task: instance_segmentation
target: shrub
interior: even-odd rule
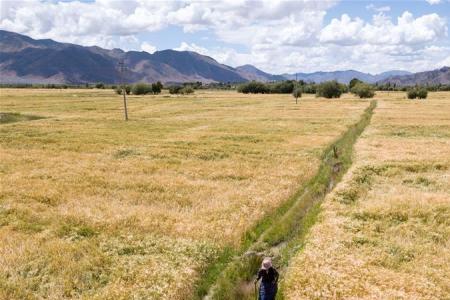
[[[293,93],[295,85],[293,81],[288,80],[274,83],[265,83],[254,81],[249,82],[242,84],[237,88],[238,92],[246,93],[270,93],[289,94]]]
[[[270,93],[275,93],[288,94],[293,93],[294,89],[294,83],[291,81],[284,81],[269,85]]]
[[[302,91],[301,88],[296,88],[292,93],[293,96],[296,100],[296,102],[298,97],[299,99],[302,95]]]
[[[351,92],[361,98],[373,98],[375,94],[374,90],[371,85],[360,82],[358,82],[351,88]]]
[[[190,86],[187,86],[183,88],[180,90],[181,95],[182,94],[190,94],[194,93],[194,89]]]
[[[316,95],[320,97],[331,98],[339,98],[343,92],[342,87],[337,81],[328,81],[320,84],[317,87]]]
[[[104,83],[100,82],[98,83],[96,83],[95,88],[100,89],[104,89],[105,87]]]
[[[190,94],[194,93],[194,88],[190,86],[170,86],[169,89],[169,93],[172,94]]]
[[[135,95],[143,95],[147,94],[152,93],[152,86],[148,84],[144,83],[138,83],[134,85],[133,85],[132,89],[132,93]]]
[[[303,92],[309,94],[316,94],[316,85],[313,83],[309,83],[311,84],[307,84],[302,87]]]
[[[195,91],[195,89],[199,89],[202,88],[203,85],[202,82],[198,81],[194,82],[187,82],[183,83],[183,86],[189,86],[193,88]]]
[[[245,94],[250,93],[269,93],[270,91],[269,89],[265,84],[261,82],[251,81],[252,82],[245,83],[240,85],[237,90]]]
[[[423,88],[419,88],[421,89],[418,89],[417,94],[417,98],[422,99],[426,99],[428,94],[428,93],[427,89]]]
[[[407,95],[408,99],[413,99],[417,98],[417,90],[415,89],[411,89],[407,91]]]
[[[183,88],[182,86],[178,86],[174,85],[176,86],[170,86],[169,89],[169,93],[172,94],[179,94],[180,92]]]
[[[427,97],[428,92],[426,88],[419,88],[415,87],[417,88],[410,89],[407,91],[407,95],[408,99],[413,99],[417,98],[422,99],[426,99]]]

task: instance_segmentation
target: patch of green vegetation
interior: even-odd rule
[[[392,269],[396,269],[400,267],[401,265],[412,261],[415,257],[415,255],[413,251],[397,245],[390,245],[386,250],[386,257],[379,263],[384,267],[390,268]]]
[[[258,143],[263,142],[263,140],[255,136],[249,135],[228,135],[226,136],[222,136],[221,138],[222,140],[226,140],[240,142]]]
[[[81,237],[89,238],[95,236],[96,234],[95,230],[93,228],[86,226],[82,226],[75,232]]]
[[[354,186],[352,186],[342,191],[337,192],[336,194],[336,198],[340,203],[349,205],[355,203],[356,201],[360,196],[360,189]]]
[[[222,175],[214,176],[213,179],[216,180],[227,180],[238,181],[242,181],[250,178],[248,176],[244,176],[240,175],[228,174],[230,175]]]
[[[374,241],[362,236],[357,236],[359,237],[353,237],[352,241],[352,245],[358,247],[366,245],[373,246],[375,246],[377,243]]]
[[[410,164],[402,167],[401,165],[400,168],[401,168],[408,172],[415,173],[421,173],[434,169],[435,167],[434,165],[417,163],[419,164]]]
[[[365,211],[359,211],[355,213],[352,216],[354,219],[366,222],[374,220],[381,220],[382,218],[383,217],[379,214],[371,212]]]
[[[70,219],[65,220],[59,227],[56,231],[56,235],[61,238],[66,238],[74,241],[93,237],[97,235],[97,231],[92,227],[86,224],[82,221],[68,218]]]
[[[201,278],[196,287],[196,296],[200,299],[207,294],[210,287],[217,279],[221,273],[223,269],[225,269],[227,265],[235,254],[236,254],[234,249],[230,247],[226,247],[221,253],[215,261],[209,264],[207,269],[203,271]]]
[[[12,208],[8,209],[0,210],[0,227],[5,226],[11,226],[14,230],[26,233],[37,233],[43,231],[49,223],[47,220],[40,218],[29,210]]]
[[[198,158],[202,160],[209,161],[219,160],[224,159],[229,157],[229,154],[221,151],[213,150],[211,151],[197,155]]]
[[[118,159],[125,158],[125,157],[139,155],[139,154],[136,150],[132,149],[120,149],[122,150],[117,150],[113,155],[114,158]]]
[[[426,186],[430,186],[428,185],[432,184],[432,181],[424,177],[420,176],[421,177],[418,177],[415,181],[416,184]]]
[[[126,246],[128,247],[124,247],[118,250],[118,255],[144,255],[145,253],[144,248],[141,246]]]
[[[6,113],[0,112],[0,124],[4,124],[22,121],[27,121],[34,120],[43,119],[44,117],[32,115],[23,115],[19,113]]]

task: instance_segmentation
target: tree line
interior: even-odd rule
[[[194,82],[176,83],[172,83],[165,87],[159,81],[155,83],[147,83],[125,84],[125,90],[127,94],[143,95],[144,94],[159,94],[164,87],[172,94],[189,94],[198,89],[223,90],[236,90],[242,93],[283,94],[292,94],[296,99],[300,97],[302,93],[309,94],[315,94],[318,96],[328,98],[338,98],[344,93],[350,92],[362,98],[369,98],[373,97],[376,91],[402,91],[407,92],[407,97],[411,99],[420,98],[426,98],[429,91],[450,91],[450,84],[403,86],[389,83],[381,84],[376,83],[372,84],[365,83],[354,77],[347,86],[336,81],[330,81],[319,83],[290,80],[266,83],[254,81],[243,83],[209,83],[205,84],[199,81]],[[118,94],[122,94],[122,86],[99,82],[94,84],[85,83],[81,84],[0,84],[0,88],[31,88],[54,89],[114,89]]]
[[[352,93],[361,98],[370,98],[374,97],[376,91],[406,91],[408,99],[413,99],[417,98],[422,99],[426,98],[428,91],[450,91],[450,85],[445,85],[441,84],[435,85],[398,86],[388,83],[383,85],[366,83],[356,78],[350,81],[348,85],[340,83],[335,80],[319,83],[289,80],[280,82],[265,83],[261,82],[253,81],[241,84],[237,87],[237,91],[243,93],[251,93],[270,94],[275,93],[288,94],[292,94],[296,99],[301,97],[302,93],[311,94],[315,94],[319,97],[330,98],[338,98],[344,93]]]

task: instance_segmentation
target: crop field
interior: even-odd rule
[[[291,95],[245,95],[234,92],[201,91],[189,96],[129,96],[129,122],[123,121],[122,98],[109,90],[55,90],[1,89],[0,158],[0,299],[187,299],[195,297],[199,283],[208,268],[228,249],[239,249],[245,235],[260,220],[269,215],[314,175],[318,168],[323,149],[359,120],[369,103],[347,95],[338,100],[326,100],[305,95],[297,106]],[[430,247],[439,252],[448,242],[448,217],[448,165],[444,152],[448,152],[449,100],[433,99],[422,104],[403,104],[404,100],[383,101],[372,129],[358,145],[360,165],[368,160],[374,165],[391,164],[389,181],[400,182],[391,189],[382,185],[384,172],[372,181],[383,199],[390,193],[397,195],[396,188],[401,188],[415,199],[422,193],[427,197],[418,199],[426,217],[440,214],[442,222],[432,221],[420,230],[434,229],[435,236],[420,235],[411,237],[408,243],[420,238],[420,250],[428,253],[420,261],[432,259]],[[408,208],[404,214],[415,222],[416,208],[405,199],[395,205]],[[401,268],[423,266],[416,255],[412,262],[400,263],[396,272],[406,272]],[[437,277],[420,283],[433,283],[445,292],[447,287]],[[368,209],[384,213],[384,207],[364,202]],[[397,223],[406,234],[412,233],[407,221]],[[412,173],[406,168],[414,158],[419,171]],[[357,247],[371,247],[374,237],[370,236]],[[402,254],[411,250],[392,242]],[[432,263],[446,262],[443,254]],[[428,127],[417,127],[426,119]],[[387,253],[385,264],[393,263]],[[358,219],[361,229],[365,223]],[[396,228],[382,227],[390,231]]]
[[[340,184],[326,198],[321,207],[317,222],[307,236],[306,244],[290,263],[284,284],[285,298],[290,299],[450,299],[450,212],[450,93],[430,93],[426,101],[412,101],[404,99],[404,93],[378,94],[378,106],[374,113],[372,121],[356,144],[353,165]]]

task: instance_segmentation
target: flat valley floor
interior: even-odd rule
[[[304,94],[297,105],[291,95],[245,95],[232,91],[196,91],[195,95],[177,96],[167,94],[129,97],[129,122],[123,121],[122,98],[109,90],[74,90],[0,89],[2,115],[0,127],[0,267],[0,299],[190,299],[196,297],[199,283],[208,268],[228,249],[239,249],[245,235],[261,219],[271,214],[316,173],[323,150],[360,119],[369,102],[346,94],[341,99],[327,100]],[[429,93],[429,99],[422,101],[407,100],[404,93],[378,93],[375,98],[378,102],[372,121],[356,145],[354,164],[342,182],[324,201],[318,221],[290,265],[282,284],[285,295],[291,299],[355,298],[431,298],[449,295],[449,258],[450,182],[450,93]]]

